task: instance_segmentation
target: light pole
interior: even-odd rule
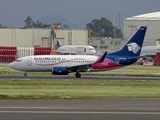
[[[118,13],[119,23],[119,30],[120,28],[120,17],[123,15],[119,14]]]

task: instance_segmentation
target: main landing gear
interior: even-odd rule
[[[24,73],[24,77],[27,77],[27,73]]]
[[[82,75],[78,72],[76,72],[75,76],[78,78],[82,77],[80,76]]]

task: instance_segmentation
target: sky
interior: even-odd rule
[[[122,30],[123,26],[123,23],[124,19],[133,16],[148,13],[155,12],[159,12],[160,10],[160,0],[0,0],[0,23],[8,27],[22,27],[26,26],[24,20],[29,16],[31,16],[33,20],[38,21],[36,20],[40,20],[43,16],[48,15],[58,15],[63,16],[68,20],[81,26],[85,28],[86,24],[91,22],[94,19],[100,19],[101,17],[105,17],[109,20],[114,22],[115,26],[119,27],[119,25]]]

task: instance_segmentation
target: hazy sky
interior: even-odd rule
[[[35,21],[40,19],[45,15],[60,15],[66,17],[66,19],[83,27],[85,27],[87,23],[91,22],[94,19],[100,19],[101,17],[105,17],[111,21],[114,21],[115,25],[119,28],[119,19],[118,14],[121,14],[120,21],[120,25],[122,29],[123,25],[123,22],[124,18],[125,18],[141,14],[160,11],[160,0],[0,0],[0,22],[2,25],[6,25],[8,27],[23,27],[25,24],[24,20],[28,17],[26,16],[31,16]]]

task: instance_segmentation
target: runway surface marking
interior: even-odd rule
[[[146,77],[130,76],[90,76],[84,75],[80,78],[76,78],[75,76],[71,75],[66,76],[50,75],[29,75],[29,76],[25,78],[24,76],[18,74],[12,75],[8,74],[10,75],[5,74],[4,75],[0,75],[0,80],[6,79],[11,80],[30,80],[35,79],[40,80],[44,79],[57,80],[61,79],[62,81],[62,79],[65,80],[89,80],[87,79],[94,80],[98,80],[96,79],[101,80],[160,80],[160,77]]]
[[[22,113],[29,114],[27,113],[40,114],[136,114],[134,115],[138,114],[143,115],[141,114],[145,115],[149,115],[147,114],[154,115],[160,115],[160,112],[96,112],[84,111],[86,112],[78,111],[74,112],[76,111],[0,111],[0,113]]]
[[[128,107],[133,106],[131,107],[141,106],[145,106],[156,105],[160,105],[160,102],[157,102],[151,103],[150,104],[146,103],[142,103],[128,104],[111,105],[99,105],[92,106],[93,105],[84,106],[80,105],[82,106],[74,106],[75,107],[73,108],[73,106],[43,106],[38,107],[34,106],[36,107],[28,106],[18,106],[20,107],[12,106],[6,106],[0,107],[0,109],[90,109],[94,109],[95,107],[96,106],[96,109],[103,109],[105,107],[115,107],[113,108],[119,107]],[[125,108],[121,108],[123,109]]]

